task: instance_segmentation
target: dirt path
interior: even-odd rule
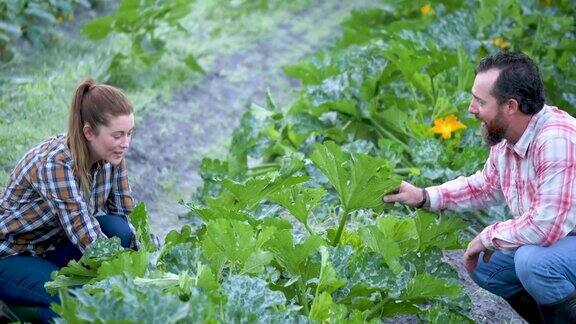
[[[298,85],[283,75],[282,66],[296,62],[331,42],[337,35],[339,23],[350,10],[350,5],[341,5],[334,1],[288,15],[287,19],[278,22],[273,29],[242,50],[217,58],[207,74],[194,86],[176,91],[160,108],[145,112],[137,126],[138,130],[128,154],[128,160],[134,197],[146,203],[149,213],[152,230],[161,237],[189,221],[177,218],[187,211],[178,204],[179,200],[189,201],[194,189],[202,183],[197,170],[203,157],[223,157],[227,150],[231,135],[247,105],[251,103],[264,104],[266,89],[270,90],[279,105],[288,104],[292,97],[291,89],[296,89]],[[312,31],[308,26],[314,26]]]
[[[177,218],[186,213],[186,209],[178,204],[179,200],[189,201],[194,189],[202,183],[197,171],[204,156],[224,158],[231,135],[247,105],[251,103],[265,104],[265,92],[268,88],[278,104],[283,105],[290,103],[293,94],[288,89],[297,89],[297,84],[287,78],[282,71],[282,66],[296,62],[318,49],[329,44],[338,34],[340,21],[351,8],[330,1],[304,11],[291,14],[288,20],[279,22],[269,33],[243,49],[216,59],[208,74],[194,86],[181,89],[172,94],[161,108],[146,112],[141,116],[137,134],[128,155],[133,193],[136,199],[145,202],[148,208],[152,231],[163,238],[170,230],[179,228],[191,220]],[[447,261],[457,268],[467,291],[474,300],[470,316],[479,323],[522,323],[505,302],[478,288],[464,272],[460,264],[460,252],[447,253]],[[411,323],[412,319],[397,319],[401,322]]]

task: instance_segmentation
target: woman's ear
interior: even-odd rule
[[[86,140],[91,141],[96,137],[96,134],[94,130],[90,124],[89,123],[85,123],[83,127],[83,132],[86,139]]]

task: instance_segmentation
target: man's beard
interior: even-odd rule
[[[489,146],[493,146],[501,142],[504,138],[506,129],[503,120],[499,114],[490,122],[483,122],[481,126],[481,130],[482,136],[484,140]]]

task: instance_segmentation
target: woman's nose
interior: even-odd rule
[[[130,139],[131,140],[129,136],[125,136],[127,137],[123,137],[123,139],[121,143],[121,147],[125,149],[129,147],[130,143]]]

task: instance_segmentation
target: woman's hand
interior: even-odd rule
[[[383,201],[387,203],[394,202],[399,202],[407,205],[412,207],[416,207],[420,205],[424,200],[424,192],[422,189],[415,186],[403,180],[397,192],[387,195],[383,196]]]

